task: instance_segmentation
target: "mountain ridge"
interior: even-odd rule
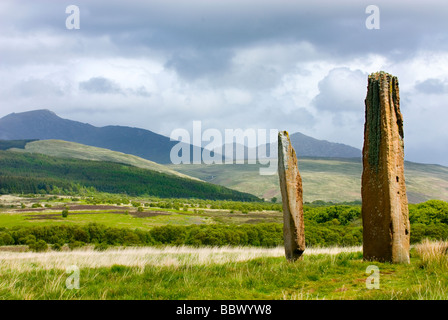
[[[74,142],[96,147],[104,148],[116,151],[134,155],[159,163],[170,163],[169,153],[172,147],[178,143],[177,141],[171,141],[170,138],[164,136],[145,129],[135,128],[123,126],[112,126],[96,127],[90,124],[61,118],[51,111],[47,109],[41,109],[20,113],[12,113],[0,119],[0,139],[9,140],[34,139],[45,140],[53,139]]]
[[[62,140],[134,155],[142,158],[162,164],[171,164],[170,153],[172,149],[180,141],[172,141],[170,138],[146,129],[124,126],[112,125],[97,127],[90,124],[59,117],[55,112],[47,109],[39,109],[20,113],[12,113],[0,118],[0,139],[9,140],[37,139],[42,140]],[[344,144],[315,139],[298,132],[291,134],[291,142],[298,156],[310,156],[334,158],[342,158],[361,157],[361,150]],[[273,150],[275,157],[277,148],[276,143],[267,146],[267,150]],[[194,154],[193,150],[198,147],[189,144],[190,156]],[[245,154],[248,154],[248,148],[244,146]],[[234,152],[234,160],[236,156]],[[225,149],[224,145],[223,154]]]

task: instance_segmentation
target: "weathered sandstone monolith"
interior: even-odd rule
[[[300,259],[305,249],[305,239],[303,213],[303,199],[302,180],[298,168],[298,164],[296,154],[291,144],[288,132],[284,131],[278,133],[278,171],[283,207],[283,229],[285,252],[286,258],[293,261]]]
[[[410,226],[404,172],[404,166],[403,119],[400,111],[398,78],[384,72],[372,73],[368,78],[368,90],[366,99],[363,156],[362,191],[363,249],[364,260],[386,261],[394,263],[409,263],[410,235]]]

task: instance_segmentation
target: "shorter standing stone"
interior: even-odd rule
[[[283,211],[283,218],[284,222],[283,229],[285,252],[286,258],[293,261],[301,258],[305,248],[304,220],[303,217],[303,197],[302,180],[298,168],[298,164],[296,154],[291,144],[288,132],[284,131],[278,133],[278,170],[281,193],[282,197]]]

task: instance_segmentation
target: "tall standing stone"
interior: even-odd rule
[[[278,171],[283,207],[283,229],[285,252],[287,260],[295,260],[300,259],[305,249],[304,221],[303,218],[303,197],[302,180],[298,168],[298,164],[296,154],[291,144],[288,132],[284,131],[278,133]]]
[[[368,90],[366,99],[363,156],[362,191],[363,247],[364,260],[388,261],[394,263],[409,263],[410,235],[410,226],[404,172],[404,166],[403,119],[400,111],[398,78],[384,72],[372,73],[368,78]]]

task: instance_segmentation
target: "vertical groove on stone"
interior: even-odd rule
[[[278,170],[283,207],[283,221],[284,219],[283,229],[285,252],[286,258],[293,261],[301,258],[305,248],[304,222],[303,217],[303,197],[302,182],[298,167],[297,159],[295,151],[292,147],[288,133],[285,131],[278,133]]]
[[[407,198],[404,174],[404,142],[403,119],[400,111],[398,79],[390,74],[381,72],[371,74],[368,79],[368,90],[365,102],[365,117],[363,159],[362,188],[363,246],[364,260],[388,261],[395,263],[409,263],[410,229]]]

